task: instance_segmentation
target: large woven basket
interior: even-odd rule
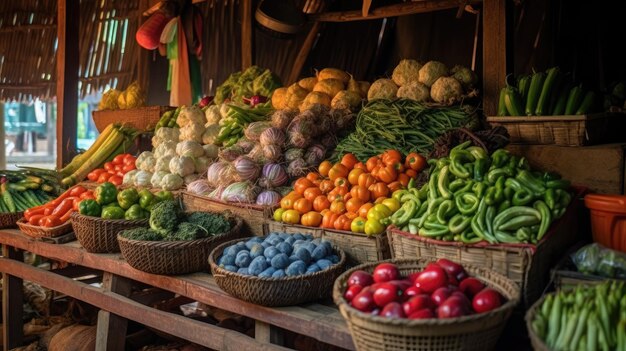
[[[538,310],[539,310],[547,295],[545,295],[533,304],[528,310],[525,317],[526,326],[527,328],[529,337],[531,341],[532,346],[535,351],[551,351],[550,349],[544,342],[535,332],[532,327],[532,323]]]
[[[458,318],[442,319],[435,318],[418,320],[385,318],[361,312],[348,305],[343,296],[350,274],[357,270],[364,270],[371,273],[378,263],[369,263],[355,267],[341,275],[335,282],[333,290],[333,297],[349,327],[357,351],[407,351],[430,350],[444,351],[459,350],[476,350],[485,351],[494,349],[502,331],[515,306],[519,300],[519,290],[516,284],[504,276],[487,269],[467,265],[463,266],[469,274],[481,280],[487,285],[499,291],[508,301],[500,307],[492,311],[480,314],[475,314]],[[386,260],[397,265],[403,276],[420,271],[430,262],[422,259],[418,260],[402,259],[404,260]]]
[[[19,221],[23,216],[23,212],[14,212],[10,213],[0,213],[0,229],[11,228],[13,228],[17,226],[17,221]]]
[[[143,241],[127,239],[118,234],[117,238],[122,255],[127,262],[134,268],[148,273],[168,275],[177,275],[209,270],[208,259],[210,252],[217,246],[224,242],[241,237],[242,221],[240,217],[227,214],[231,223],[231,228],[228,232],[197,240],[181,241]]]
[[[101,133],[109,124],[116,123],[123,123],[142,131],[153,130],[163,114],[167,111],[174,109],[174,107],[166,106],[145,106],[135,108],[120,110],[109,110],[93,111],[93,119],[97,129]]]
[[[280,278],[262,278],[254,276],[247,276],[222,269],[217,265],[217,261],[227,247],[242,240],[233,240],[217,247],[208,258],[215,281],[220,288],[231,295],[245,301],[264,306],[290,306],[330,297],[334,281],[344,270],[346,259],[344,252],[334,247],[335,253],[340,257],[340,261],[327,269],[317,272],[300,276]]]
[[[16,223],[21,231],[25,234],[34,238],[49,238],[61,236],[68,233],[72,231],[72,225],[70,220],[59,226],[47,228],[30,224],[23,218],[16,222]]]
[[[117,238],[117,234],[123,230],[139,227],[144,227],[148,225],[148,219],[131,220],[119,219],[104,219],[97,217],[82,215],[76,212],[72,214],[72,226],[77,239],[86,251],[93,253],[112,253],[119,252],[120,250]]]

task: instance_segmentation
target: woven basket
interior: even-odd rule
[[[97,129],[101,133],[109,124],[116,123],[123,123],[142,131],[153,130],[163,114],[167,111],[174,109],[174,107],[166,106],[146,106],[136,108],[121,110],[111,110],[93,111],[93,119]]]
[[[272,221],[268,221],[268,233],[272,232],[293,233],[307,233],[312,235],[316,238],[323,238],[330,241],[341,250],[345,252],[349,265],[360,264],[370,262],[377,262],[382,260],[391,258],[391,254],[386,232],[380,234],[375,236],[368,236],[361,233],[355,233],[348,231],[335,230],[297,225],[293,225]]]
[[[539,337],[534,331],[532,327],[532,322],[534,319],[536,314],[547,295],[545,295],[533,304],[528,310],[525,317],[526,326],[527,328],[529,337],[531,341],[532,346],[535,351],[551,351],[549,347]]]
[[[216,263],[225,248],[242,240],[233,240],[217,247],[208,258],[215,281],[220,288],[231,295],[245,301],[264,306],[291,306],[330,297],[334,280],[343,272],[346,261],[346,255],[339,249],[335,248],[335,252],[340,257],[340,261],[325,270],[300,276],[280,278],[262,278],[254,276],[246,276],[220,268]]]
[[[34,238],[42,238],[46,237],[48,238],[57,237],[68,233],[72,231],[72,225],[70,221],[58,226],[48,228],[29,224],[25,219],[26,218],[22,218],[16,222],[20,230],[25,234]]]
[[[237,216],[228,215],[232,226],[230,231],[207,238],[185,241],[143,241],[127,239],[118,234],[117,238],[122,255],[127,262],[134,268],[148,273],[168,275],[177,275],[209,270],[208,259],[210,252],[218,245],[226,241],[242,237],[241,232],[242,220]]]
[[[10,228],[14,228],[18,225],[16,223],[22,218],[24,213],[22,212],[14,212],[10,213],[0,213],[0,229]]]
[[[406,351],[429,350],[445,351],[452,350],[477,350],[484,351],[494,349],[501,333],[506,323],[519,299],[519,289],[515,283],[503,276],[490,270],[469,265],[464,266],[467,272],[501,293],[508,301],[500,307],[490,312],[449,319],[426,319],[418,320],[385,318],[361,312],[348,305],[343,296],[350,274],[358,269],[372,272],[378,263],[369,263],[355,267],[341,275],[335,282],[333,290],[333,297],[347,323],[357,351]],[[388,260],[387,262],[395,263],[403,276],[420,271],[428,264],[429,260],[407,260]]]
[[[79,242],[87,252],[96,253],[112,253],[119,252],[120,250],[117,238],[117,234],[123,230],[139,227],[146,227],[148,224],[148,219],[130,220],[119,219],[115,220],[83,215],[76,212],[72,214],[72,226],[75,233],[76,237]]]
[[[238,203],[230,203],[212,199],[202,196],[182,191],[181,196],[183,204],[186,211],[214,211],[216,212],[229,211],[236,215],[240,216],[243,220],[243,233],[247,233],[258,236],[263,236],[266,232],[266,220],[271,217],[274,207],[262,206],[254,204]]]

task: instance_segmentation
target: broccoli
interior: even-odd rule
[[[180,240],[194,240],[203,238],[207,236],[205,231],[200,227],[194,224],[186,222],[181,222],[178,226],[177,230],[173,233],[167,237],[167,240],[173,241]]]
[[[148,228],[138,227],[140,228],[135,228],[122,231],[120,234],[123,237],[131,240],[150,241],[160,241],[164,238],[160,234]]]
[[[176,230],[180,216],[180,207],[178,203],[170,200],[166,201],[163,201],[156,204],[152,207],[149,220],[150,228],[160,234],[164,237]]]
[[[187,216],[186,221],[190,223],[194,224],[199,227],[205,232],[205,236],[209,236],[226,232],[230,229],[230,224],[227,218],[219,214],[210,213],[202,212],[192,212]]]

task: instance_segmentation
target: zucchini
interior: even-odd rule
[[[553,110],[551,114],[554,115],[563,115],[565,112],[566,105],[571,87],[567,85],[563,87],[562,87]]]
[[[580,106],[575,113],[577,115],[582,115],[588,113],[591,109],[592,108],[595,101],[595,93],[592,91],[588,91],[585,96]]]
[[[531,116],[535,113],[535,111],[543,86],[544,81],[546,76],[544,72],[536,72],[532,77],[527,97],[525,108],[526,115]]]
[[[559,67],[554,67],[549,69],[545,80],[544,81],[535,110],[535,114],[539,116],[543,116],[548,114],[549,104],[553,89],[559,73]]]
[[[504,93],[504,104],[509,115],[514,116],[519,116],[523,115],[522,104],[521,98],[518,91],[515,87],[507,86]]]
[[[566,115],[573,115],[578,109],[581,105],[582,99],[582,95],[583,91],[582,86],[579,85],[571,89],[569,93],[566,105],[565,112]]]
[[[521,96],[522,100],[522,101],[526,101],[527,98],[531,80],[531,76],[527,75],[526,75],[519,77],[518,86],[518,90]]]
[[[502,88],[499,95],[499,101],[498,105],[497,114],[499,116],[506,116],[508,115],[506,106],[505,105],[505,98],[506,88]]]

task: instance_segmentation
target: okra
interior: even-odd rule
[[[535,113],[535,111],[541,92],[546,75],[542,72],[538,72],[533,74],[530,85],[526,102],[525,109],[526,115],[531,116]]]
[[[507,109],[505,105],[505,96],[506,88],[502,88],[500,92],[499,97],[497,113],[498,116],[507,116],[508,114]]]
[[[582,86],[578,86],[574,87],[570,90],[567,101],[565,111],[565,115],[573,115],[577,111],[581,104],[583,91]]]
[[[535,114],[539,116],[543,116],[548,114],[549,104],[553,89],[559,73],[559,67],[553,67],[548,70],[547,76],[543,84],[539,98],[535,110]]]
[[[590,92],[587,92],[581,104],[574,114],[578,115],[582,115],[588,113],[591,109],[592,108],[595,101],[595,93],[592,91],[588,91]]]

